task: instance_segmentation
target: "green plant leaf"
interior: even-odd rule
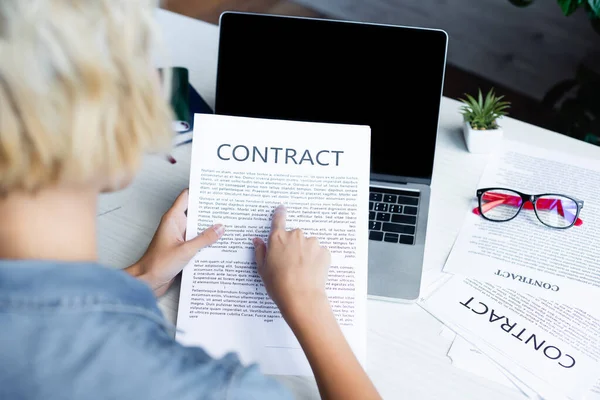
[[[557,0],[560,6],[562,11],[565,16],[569,16],[575,12],[577,10],[578,6],[582,4],[584,0]]]
[[[587,3],[591,9],[594,13],[596,17],[600,17],[600,0],[588,0]]]
[[[488,114],[491,111],[493,107],[493,103],[494,97],[493,89],[491,89],[487,94],[485,100],[485,105],[483,109],[484,114]]]
[[[596,144],[596,145],[600,144],[600,136],[598,136],[592,133],[587,133],[585,137],[584,136],[584,141],[592,144]]]
[[[469,104],[472,110],[474,111],[478,109],[478,105],[477,101],[471,96],[472,95],[466,94],[466,96],[470,104]]]
[[[466,121],[470,122],[473,129],[493,129],[497,128],[497,118],[508,114],[506,110],[510,107],[510,102],[503,100],[504,96],[497,96],[493,88],[484,95],[479,88],[476,99],[469,94],[465,94],[466,99],[460,99],[463,103],[461,110]]]

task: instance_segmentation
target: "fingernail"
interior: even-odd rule
[[[225,228],[223,225],[219,224],[218,225],[214,225],[213,228],[216,233],[218,237],[220,237],[224,234],[225,230]]]
[[[258,238],[254,238],[252,241],[252,242],[255,247],[259,245],[259,240]]]
[[[277,206],[275,210],[274,211],[275,213],[284,212],[286,211],[286,207],[282,204],[278,206]]]

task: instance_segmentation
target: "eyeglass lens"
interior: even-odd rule
[[[575,201],[567,197],[559,195],[547,195],[538,198],[535,204],[535,210],[538,217],[543,223],[551,227],[564,228],[573,224],[577,217],[578,206]]]
[[[514,217],[519,212],[522,202],[521,196],[514,191],[502,189],[495,189],[493,190],[484,192],[481,196],[481,203],[480,201],[482,215],[486,218],[495,221],[507,221]]]

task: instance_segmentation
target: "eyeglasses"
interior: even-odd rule
[[[522,209],[533,210],[538,220],[546,226],[559,229],[565,229],[575,226],[580,226],[583,222],[578,216],[585,202],[562,194],[552,194],[552,193],[532,195],[505,188],[485,188],[477,190],[478,206],[472,212],[488,220],[496,222],[505,222],[514,219]]]

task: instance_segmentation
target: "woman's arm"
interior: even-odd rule
[[[283,316],[298,339],[314,372],[321,395],[325,399],[380,399],[379,395],[354,355],[343,335],[329,304],[325,291],[330,255],[327,249],[321,247],[316,238],[305,238],[301,230],[285,231],[285,208],[279,206],[274,213],[268,247],[260,238],[254,240],[258,270],[269,294],[281,311]],[[166,291],[173,279],[200,249],[215,242],[222,236],[224,229],[221,225],[212,226],[191,241],[185,241],[186,215],[188,195],[187,189],[178,197],[173,206],[163,217],[155,235],[146,253],[138,262],[124,270],[149,284],[158,296]]]
[[[350,348],[337,322],[329,304],[325,291],[325,286],[330,259],[328,250],[320,246],[316,238],[305,238],[301,230],[285,231],[286,210],[281,206],[274,211],[270,236],[267,245],[259,238],[254,239],[258,271],[270,296],[280,309],[284,318],[296,336],[306,355],[315,376],[322,398],[327,400],[336,399],[380,399],[380,396]]]
[[[380,399],[379,395],[363,369],[355,357],[342,332],[326,299],[315,298],[306,300],[303,305],[294,309],[286,318],[301,345],[314,372],[321,395],[323,399]]]

